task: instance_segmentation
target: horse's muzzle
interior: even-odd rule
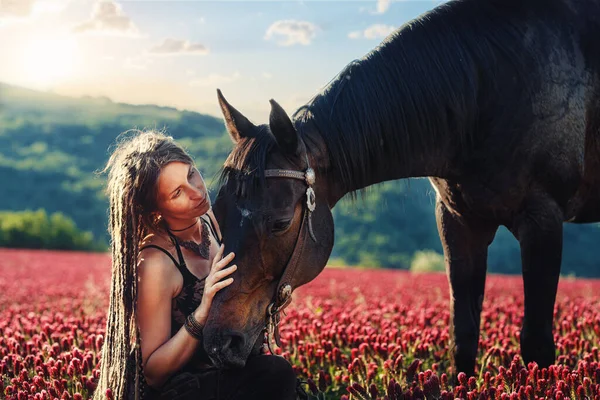
[[[205,336],[205,340],[204,345],[207,353],[214,365],[220,368],[240,368],[244,367],[249,353],[247,343],[247,336],[241,332],[233,331],[225,331],[217,334]]]

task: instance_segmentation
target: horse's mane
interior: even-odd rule
[[[531,15],[539,21],[549,15],[553,17],[565,12],[559,2],[531,0],[525,5],[516,0],[457,0],[443,4],[404,25],[361,59],[352,61],[319,93],[293,114],[292,118],[301,138],[316,127],[326,144],[332,164],[344,187],[352,191],[373,182],[373,177],[388,170],[390,161],[410,171],[412,155],[452,136],[452,142],[460,154],[467,154],[486,122],[480,120],[480,105],[503,85],[520,85],[518,90],[533,91],[535,82],[530,82],[527,72],[537,63],[523,41]],[[247,171],[263,182],[266,154],[276,143],[263,125],[255,137],[242,140],[229,156],[220,179],[222,184],[233,172]],[[504,110],[495,110],[496,118],[510,117],[519,112],[517,104],[507,104]],[[502,82],[497,79],[500,68],[510,68],[516,81]],[[542,23],[551,26],[551,19]]]
[[[519,81],[509,83],[523,85],[521,90],[529,90],[525,71],[531,60],[524,50],[522,37],[526,28],[524,15],[521,21],[515,21],[511,12],[497,5],[501,2],[479,1],[457,1],[444,4],[404,25],[362,58],[351,62],[319,93],[294,113],[293,118],[300,134],[312,124],[319,131],[328,148],[330,159],[343,186],[349,190],[364,187],[390,168],[389,161],[409,172],[414,154],[430,147],[450,134],[461,155],[468,152],[477,133],[478,102],[483,90],[495,91],[497,64],[511,64]],[[482,87],[484,78],[488,86]]]

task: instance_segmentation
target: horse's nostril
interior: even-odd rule
[[[242,332],[236,331],[226,331],[212,336],[208,336],[209,341],[206,347],[207,352],[213,363],[218,366],[228,368],[243,367],[248,354],[247,354],[250,349],[245,349],[248,342],[246,337]]]
[[[224,349],[228,349],[234,353],[241,351],[244,347],[245,343],[245,336],[238,332],[231,332],[225,341],[224,345]]]

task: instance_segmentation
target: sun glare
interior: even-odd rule
[[[33,40],[24,48],[23,71],[25,78],[33,84],[44,86],[48,86],[65,80],[72,76],[76,71],[77,57],[77,42],[72,38],[46,38]]]

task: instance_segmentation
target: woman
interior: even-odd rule
[[[279,356],[261,355],[251,358],[243,369],[221,371],[213,367],[202,347],[202,327],[207,318],[213,296],[235,279],[235,265],[227,266],[233,261],[234,253],[223,256],[219,227],[212,213],[210,200],[206,186],[192,159],[172,138],[161,133],[136,131],[135,135],[120,142],[109,159],[104,172],[108,171],[107,193],[110,201],[109,229],[112,237],[112,280],[105,339],[102,351],[101,372],[98,386],[94,394],[95,399],[155,398],[164,399],[269,399],[278,400],[295,399],[296,377],[289,363]]]

